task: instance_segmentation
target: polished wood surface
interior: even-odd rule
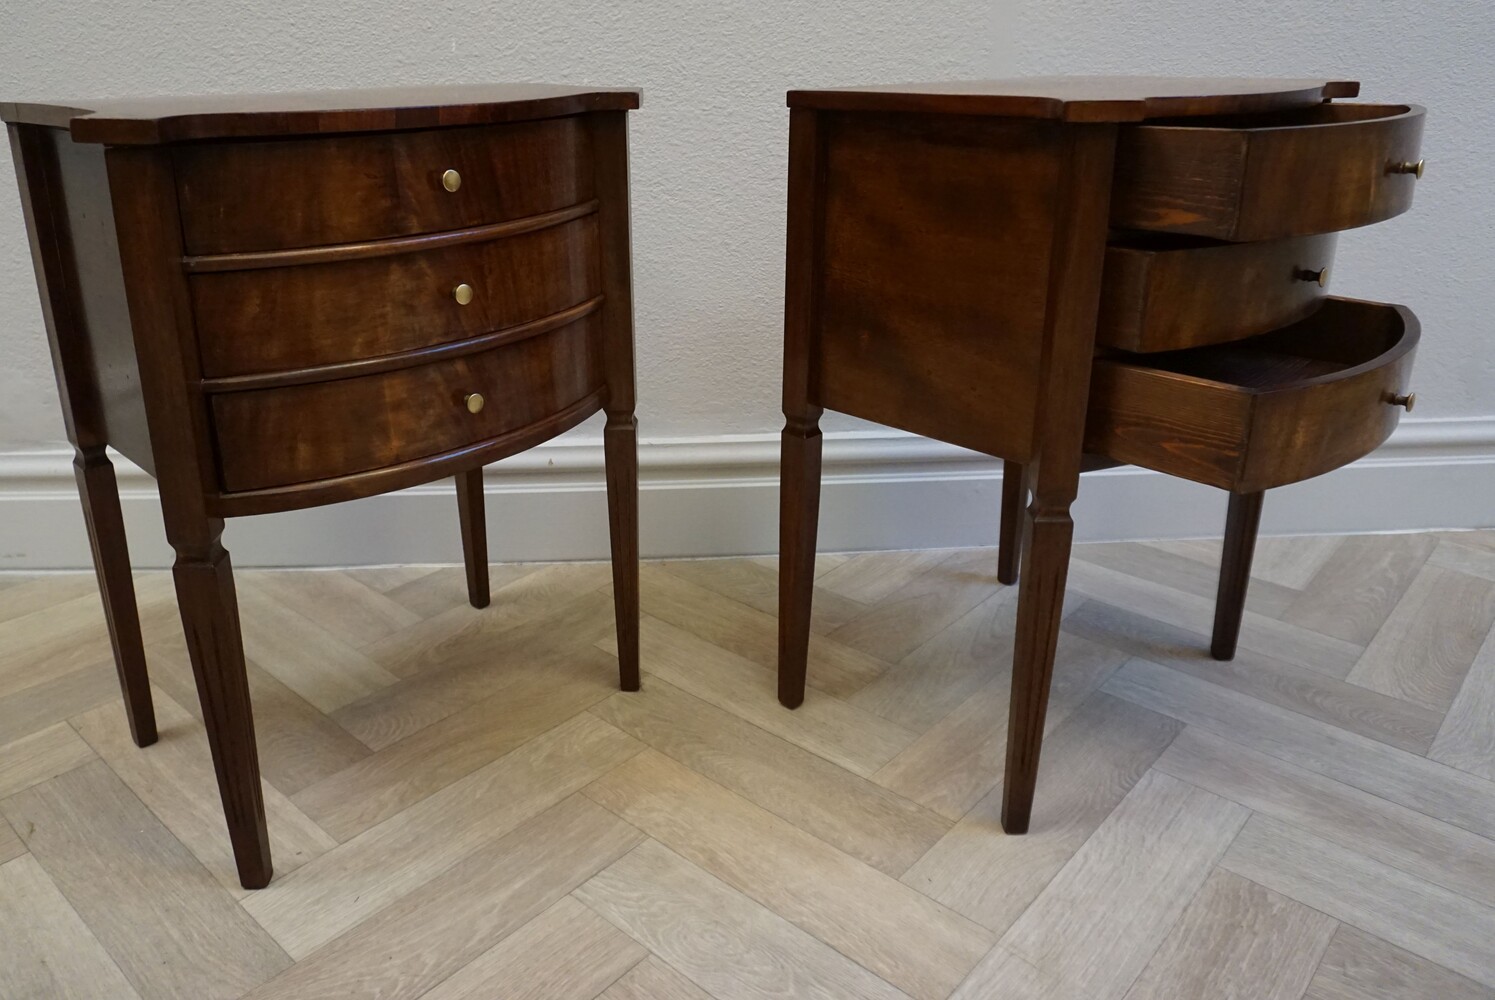
[[[457,230],[547,213],[589,200],[594,194],[585,123],[575,116],[497,126],[337,136],[310,143],[298,138],[285,141],[186,145],[174,150],[187,253],[197,255],[261,251],[361,242],[424,233]],[[456,191],[446,190],[442,175],[454,169],[461,179]],[[262,210],[268,198],[286,207],[273,214]]]
[[[1309,318],[1280,331],[1229,344],[1161,354],[1109,356],[1096,361],[1085,448],[1116,459],[1236,492],[1253,492],[1285,485],[1330,471],[1370,452],[1390,435],[1404,409],[1392,400],[1408,391],[1411,365],[1419,336],[1417,320],[1402,307],[1331,297]]]
[[[593,299],[600,293],[596,220],[589,217],[509,238],[367,260],[191,275],[188,281],[201,348],[203,374],[209,378],[293,370],[376,358],[451,343],[542,320]],[[452,290],[461,283],[470,286],[473,295],[466,305],[457,302]]]
[[[250,663],[276,878],[265,891],[242,891],[222,830],[212,767],[167,573],[138,573],[163,735],[160,745],[137,752],[103,670],[72,684],[64,664],[96,664],[109,656],[108,631],[87,573],[0,578],[0,943],[0,996],[150,998],[592,997],[616,1000],[786,1000],[814,976],[856,977],[828,997],[948,997],[1338,1000],[1491,1000],[1495,995],[1495,715],[1483,710],[1495,663],[1480,651],[1495,624],[1495,531],[1261,538],[1235,662],[1207,657],[1219,540],[1075,545],[1032,829],[1022,838],[997,831],[1008,679],[992,653],[1010,642],[1013,590],[995,582],[992,549],[820,555],[810,691],[798,712],[774,703],[773,561],[758,558],[644,563],[643,691],[618,693],[606,564],[494,565],[491,608],[470,609],[463,566],[237,572],[247,647],[279,653]],[[1363,686],[1358,662],[1406,676],[1448,675],[1460,694],[1448,709]],[[929,621],[908,653],[850,645]],[[315,708],[305,696],[358,681],[362,696],[341,708]],[[871,773],[846,736],[854,727],[888,755]],[[1439,642],[1425,641],[1428,600],[1449,607]],[[1363,616],[1321,615],[1327,596],[1364,610]],[[854,678],[832,670],[855,654],[866,669]]]
[[[1243,241],[1332,232],[1379,222],[1407,211],[1419,177],[1399,171],[1400,165],[1419,161],[1424,112],[1419,106],[1324,104],[1262,116],[1141,125],[1124,131],[1118,146],[1116,187],[1110,220],[1116,228],[1153,230]]]
[[[586,88],[534,83],[479,84],[291,92],[252,95],[232,94],[91,100],[68,103],[0,102],[0,120],[69,130],[75,142],[111,144],[154,144],[229,138],[261,138],[378,131],[383,132],[536,120],[604,110],[637,110],[640,91],[626,88]]]
[[[1390,435],[1404,406],[1419,325],[1405,307],[1325,297],[1337,232],[1405,212],[1418,177],[1423,110],[1409,105],[1336,105],[1359,86],[1317,80],[1042,79],[791,91],[778,657],[780,702],[799,707],[814,676],[809,661],[823,410],[829,409],[971,448],[1004,461],[997,579],[1021,582],[1015,609],[1001,824],[1008,834],[1028,831],[1057,652],[1080,471],[1128,462],[1233,492],[1226,555],[1219,574],[1214,649],[1226,656],[1238,642],[1263,491],[1333,470],[1370,452]]]
[[[1311,315],[1327,287],[1337,236],[1327,234],[1254,243],[1226,244],[1185,237],[1138,235],[1115,240],[1108,246],[1096,342],[1129,352],[1165,351],[1241,339],[1285,326]]]
[[[92,115],[65,106],[6,106],[61,395],[78,457],[78,478],[132,732],[141,745],[154,741],[156,728],[113,473],[104,452],[111,445],[157,474],[190,660],[240,883],[245,889],[267,885],[273,872],[236,586],[222,539],[223,517],[281,511],[363,497],[455,475],[461,484],[458,509],[472,605],[489,601],[481,466],[554,437],[604,408],[621,684],[638,688],[636,467],[625,113],[638,94],[520,85],[515,87],[193,100],[97,105]]]
[[[821,110],[1058,119],[1079,122],[1127,122],[1173,115],[1208,115],[1253,112],[1312,105],[1328,99],[1357,96],[1358,82],[1305,79],[1278,79],[1121,76],[1056,76],[993,80],[951,81],[879,85],[818,90],[790,90],[788,106]]]

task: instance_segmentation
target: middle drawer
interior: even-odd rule
[[[587,216],[565,224],[492,241],[365,259],[251,270],[198,273],[188,277],[204,377],[209,378],[283,371],[371,358],[459,340],[538,319],[579,304],[600,293],[596,216]]]

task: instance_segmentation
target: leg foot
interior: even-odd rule
[[[609,412],[604,434],[604,441],[615,612],[621,690],[636,691],[641,687],[639,655],[639,561],[638,540],[636,419],[631,411],[624,413]]]
[[[483,485],[483,471],[481,467],[457,475],[456,482],[459,516],[469,599],[470,604],[475,608],[486,608],[490,602],[488,556]]]
[[[1216,660],[1230,661],[1235,655],[1249,583],[1251,566],[1265,492],[1230,494],[1210,652]]]
[[[144,747],[157,741],[157,731],[115,473],[103,446],[77,449],[74,465],[101,596],[130,731],[137,746]]]
[[[179,548],[173,571],[189,652],[241,885],[252,890],[270,883],[272,868],[252,715],[230,559],[218,540],[223,522],[211,522],[209,543],[189,550]]]

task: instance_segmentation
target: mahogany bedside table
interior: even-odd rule
[[[818,508],[822,411],[831,408],[1005,459],[999,580],[1014,583],[1021,560],[1002,821],[1009,834],[1028,829],[1073,529],[1069,511],[1083,466],[1132,463],[1228,490],[1231,500],[1212,652],[1225,659],[1234,653],[1263,491],[1336,469],[1378,447],[1413,401],[1405,386],[1420,331],[1404,307],[1323,297],[1337,231],[1385,220],[1408,209],[1420,175],[1421,107],[1331,103],[1359,93],[1356,82],[1143,78],[1040,78],[791,92],[780,562],[779,698],[792,709],[804,696]]]
[[[265,886],[273,875],[231,563],[220,541],[225,517],[289,510],[369,496],[455,475],[470,601],[478,608],[489,602],[482,466],[533,446],[605,409],[605,450],[621,686],[638,689],[636,461],[626,111],[639,107],[638,92],[521,84],[396,90],[0,106],[9,130],[65,419],[131,730],[141,747],[156,741],[156,732],[115,477],[104,447],[111,446],[158,478],[180,609],[240,879],[246,889]]]

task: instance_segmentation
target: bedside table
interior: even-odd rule
[[[1083,466],[1132,463],[1232,492],[1212,651],[1233,656],[1263,491],[1336,469],[1378,447],[1413,401],[1405,388],[1420,330],[1404,307],[1324,297],[1337,231],[1382,221],[1408,209],[1418,177],[1423,110],[1412,106],[1332,103],[1359,93],[1353,81],[1143,78],[1039,78],[791,92],[780,567],[779,698],[792,709],[804,698],[820,476],[820,415],[830,408],[1005,459],[999,580],[1014,583],[1021,563],[1002,819],[1009,834],[1028,830],[1073,530],[1070,512]]]
[[[132,735],[144,747],[156,733],[115,477],[104,447],[111,446],[158,479],[182,618],[240,878],[247,889],[266,885],[272,870],[231,565],[220,540],[225,517],[289,510],[360,498],[455,475],[470,602],[489,603],[481,467],[554,437],[602,409],[621,686],[639,688],[636,463],[626,112],[639,104],[637,91],[530,85],[492,86],[0,106],[9,130],[66,424]]]

